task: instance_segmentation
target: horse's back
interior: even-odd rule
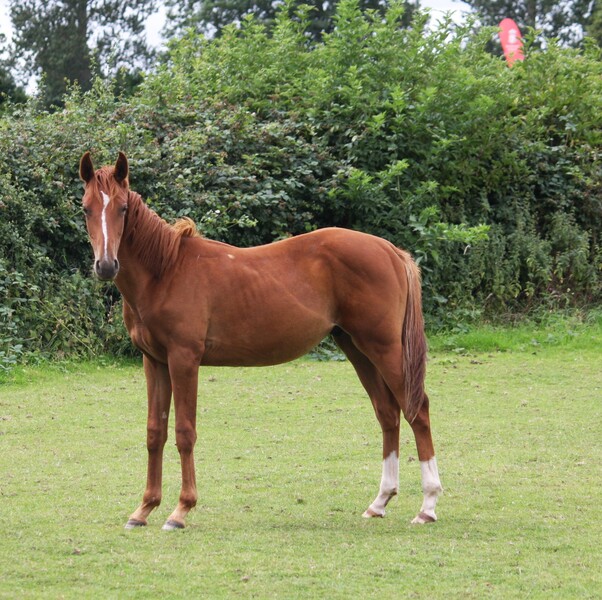
[[[318,291],[328,302],[333,323],[353,335],[365,331],[370,331],[384,338],[400,339],[408,294],[408,265],[413,261],[409,255],[382,238],[356,231],[329,227],[282,241],[283,247],[290,244],[293,253],[304,257],[290,266],[295,280],[305,279],[301,285]]]

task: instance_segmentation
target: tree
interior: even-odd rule
[[[60,105],[68,82],[78,82],[83,89],[88,89],[91,85],[93,61],[103,73],[124,66],[129,70],[142,67],[151,54],[144,39],[144,22],[156,7],[156,0],[10,0],[10,13],[15,32],[14,42],[15,58],[22,76],[43,75],[43,89],[47,104]]]
[[[251,15],[268,26],[274,21],[276,12],[282,3],[268,0],[166,0],[165,3],[168,8],[166,33],[170,36],[180,34],[185,30],[190,28],[210,36],[219,35],[223,27],[232,23],[239,22],[246,16]],[[333,27],[333,18],[335,14],[338,0],[326,1],[300,1],[291,3],[299,5],[304,4],[313,7],[310,13],[311,23],[309,32],[314,39],[319,40],[323,33],[331,31]],[[372,9],[384,14],[388,4],[387,0],[360,0],[359,5],[362,10]],[[404,17],[404,25],[408,26],[414,12],[419,6],[419,0],[405,0],[406,10]]]
[[[6,39],[4,35],[0,34],[0,112],[7,100],[11,100],[15,102],[24,102],[26,98],[25,92],[16,83],[10,71],[9,61],[6,57],[6,52],[3,47],[6,43]]]
[[[598,2],[593,7],[592,14],[586,32],[590,37],[597,41],[598,45],[602,46],[602,3]]]
[[[567,0],[563,2],[552,0],[464,0],[478,12],[484,25],[497,26],[503,18],[508,17],[514,19],[523,33],[529,27],[542,31],[545,36],[558,38],[567,45],[577,45],[583,37],[583,33],[591,18],[594,2],[590,0]]]
[[[23,89],[17,85],[8,69],[0,65],[0,112],[8,99],[14,102],[24,102],[26,99],[26,95]]]

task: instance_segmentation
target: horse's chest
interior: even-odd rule
[[[153,358],[162,362],[165,362],[167,357],[165,350],[161,344],[159,344],[145,325],[141,323],[137,323],[129,328],[129,334],[134,345],[145,354]]]

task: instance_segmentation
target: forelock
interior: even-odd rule
[[[102,191],[108,192],[111,187],[113,180],[113,167],[102,167],[96,171],[95,175],[97,184]]]

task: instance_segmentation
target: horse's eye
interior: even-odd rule
[[[121,214],[125,214],[126,213],[128,208],[127,205],[125,205],[120,208],[120,212]]]
[[[92,212],[93,211],[89,208],[85,207],[83,209],[84,216],[87,218],[91,216]]]

